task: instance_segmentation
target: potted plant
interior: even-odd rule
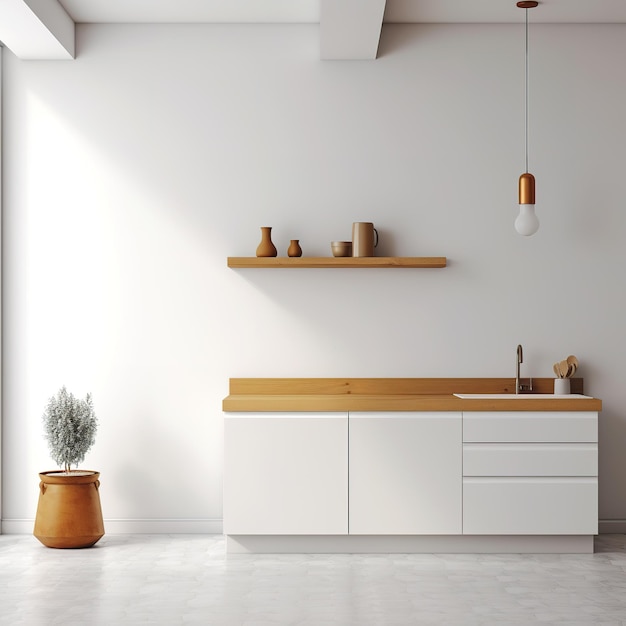
[[[40,473],[40,492],[33,535],[46,546],[57,548],[77,548],[93,546],[104,534],[104,529],[99,494],[99,472],[88,470],[71,470],[71,466],[82,462],[95,440],[97,422],[90,393],[82,401],[66,390],[64,385],[56,395],[50,398],[43,414],[44,430],[52,458],[62,469],[58,471],[48,471]]]

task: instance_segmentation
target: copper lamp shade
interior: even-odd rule
[[[530,173],[526,172],[521,175],[519,179],[519,204],[526,204],[535,205],[535,177]]]

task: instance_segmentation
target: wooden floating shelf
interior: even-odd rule
[[[227,262],[229,268],[441,268],[446,267],[447,261],[446,257],[228,257]]]

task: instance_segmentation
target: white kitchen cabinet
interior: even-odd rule
[[[593,536],[598,530],[598,412],[559,411],[447,412],[374,411],[343,413],[269,412],[225,413],[224,526],[229,550],[274,551],[379,551],[387,546],[392,551],[478,551],[494,549],[501,551],[593,551]],[[547,537],[552,543],[540,543]]]
[[[346,413],[298,413],[247,413],[227,414],[225,418],[224,503],[224,533],[230,535],[339,535],[348,533],[348,417]]]
[[[458,412],[350,412],[349,425],[349,531],[351,535],[363,535],[460,534],[462,529],[462,414]]]
[[[463,418],[463,535],[592,535],[598,533],[598,485],[597,412],[465,412]]]

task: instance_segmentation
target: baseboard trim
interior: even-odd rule
[[[104,519],[105,532],[111,534],[223,534],[223,519],[215,519]],[[34,519],[5,519],[0,521],[0,534],[32,534],[34,526]],[[618,519],[616,520],[599,520],[598,534],[626,534],[626,519]]]
[[[222,534],[222,519],[108,519],[104,518],[105,534]],[[4,519],[1,524],[2,534],[32,534],[34,526],[34,519]]]
[[[227,552],[231,554],[296,553],[445,553],[559,553],[594,553],[594,535],[530,535],[522,536],[436,535],[407,535],[379,536],[345,535],[290,536],[280,535],[228,535],[226,539]]]
[[[618,519],[614,520],[599,520],[599,534],[626,534],[626,520],[622,519]]]
[[[32,534],[34,529],[34,519],[4,519],[1,523],[2,534],[6,535],[13,534]]]

